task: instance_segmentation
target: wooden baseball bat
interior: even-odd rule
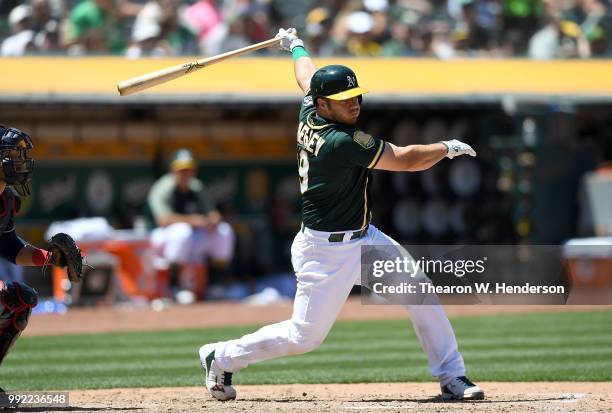
[[[280,42],[280,39],[274,38],[265,41],[207,58],[193,61],[152,72],[123,81],[117,84],[117,88],[121,96],[124,96],[139,92],[194,72],[205,67],[218,63],[227,59],[245,54],[249,52],[261,49]]]

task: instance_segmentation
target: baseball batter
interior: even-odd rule
[[[365,245],[399,245],[395,241],[371,224],[370,169],[393,171],[420,171],[430,168],[445,157],[452,158],[465,154],[476,156],[475,151],[468,145],[457,140],[445,141],[433,144],[398,147],[355,128],[364,91],[359,85],[355,73],[347,67],[338,65],[327,66],[317,69],[294,29],[281,30],[278,35],[282,49],[292,52],[296,82],[305,94],[301,106],[297,136],[298,170],[302,202],[302,227],[292,244],[292,263],[297,279],[297,290],[291,319],[268,326],[235,340],[203,345],[198,352],[205,374],[205,384],[211,395],[218,400],[234,399],[237,393],[232,385],[232,374],[254,363],[281,356],[305,353],[316,349],[325,339],[354,284],[360,283],[360,246]],[[439,379],[443,397],[449,399],[483,399],[484,391],[467,379],[463,359],[459,352],[453,330],[442,308],[434,298],[434,305],[407,306],[417,336],[428,357],[430,372]]]
[[[55,242],[51,241],[51,251],[36,248],[20,238],[16,233],[13,217],[20,209],[20,196],[29,196],[33,161],[27,154],[33,147],[30,137],[18,129],[0,125],[0,256],[15,264],[27,266],[40,266],[48,264],[78,268],[78,274],[74,273],[74,279],[69,271],[71,281],[78,281],[81,276],[82,257],[73,240],[67,234],[59,234],[65,241],[61,242],[72,244],[74,253],[67,251],[59,251]],[[19,282],[0,281],[0,364],[2,362],[28,323],[32,308],[37,304],[37,292],[29,286]],[[5,398],[4,391],[0,388],[0,402]]]

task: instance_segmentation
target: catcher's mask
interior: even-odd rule
[[[310,92],[316,106],[318,97],[322,97],[334,100],[345,100],[354,97],[358,97],[360,104],[362,100],[362,95],[368,92],[359,86],[355,73],[348,67],[341,65],[328,65],[317,70],[312,76],[310,86]]]
[[[21,196],[27,196],[31,194],[30,182],[32,177],[33,163],[33,159],[28,156],[28,150],[32,150],[33,146],[30,136],[16,128],[7,127],[0,125],[0,158],[1,156],[3,178],[7,185],[12,186]]]

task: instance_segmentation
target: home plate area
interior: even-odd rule
[[[388,383],[308,385],[304,384],[280,385],[237,385],[238,400],[226,402],[219,402],[210,398],[203,388],[194,387],[117,389],[81,391],[70,391],[71,412],[136,410],[140,412],[224,412],[231,411],[255,413],[262,412],[320,412],[324,411],[341,412],[398,412],[407,411],[430,412],[566,412],[612,412],[612,382],[481,382],[481,386],[487,391],[485,400],[472,402],[444,401],[439,395],[439,386],[435,383]]]

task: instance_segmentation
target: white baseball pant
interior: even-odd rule
[[[170,263],[185,264],[194,263],[199,264],[203,263],[204,257],[208,256],[217,261],[230,261],[234,252],[235,235],[231,226],[225,222],[221,222],[213,232],[206,229],[194,228],[186,223],[177,223],[164,227],[157,228],[152,231],[150,240],[153,248],[157,255],[162,257]]]
[[[346,233],[344,242],[329,243],[329,232],[314,231],[307,228],[297,234],[292,245],[292,262],[297,278],[297,290],[291,319],[263,327],[257,331],[234,340],[217,343],[215,358],[224,371],[235,372],[253,363],[287,355],[300,354],[313,350],[321,344],[330,330],[354,284],[360,284],[361,245],[399,245],[394,240],[372,225],[361,239],[349,240],[352,230]],[[463,359],[459,352],[453,329],[441,306],[436,304],[405,306],[410,313],[413,327],[423,349],[427,354],[430,371],[444,386],[456,377],[466,375]]]

